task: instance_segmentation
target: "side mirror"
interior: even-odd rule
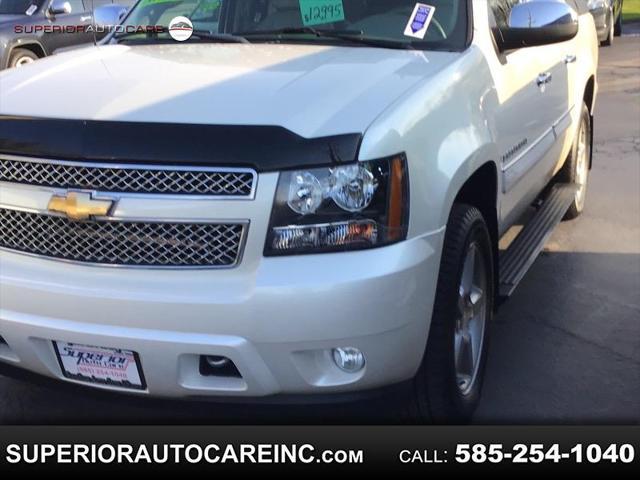
[[[110,4],[108,5],[104,5],[96,8],[94,12],[94,25],[102,27],[111,27],[119,24],[121,19],[123,18],[127,11],[127,7],[115,4]]]
[[[503,30],[503,49],[506,50],[557,43],[570,40],[578,34],[578,13],[564,1],[550,0],[533,0],[523,3],[519,3],[513,6],[510,15],[508,28]]]
[[[72,9],[70,4],[68,1],[60,0],[54,0],[51,4],[48,10],[48,13],[53,16],[58,15],[71,13]]]

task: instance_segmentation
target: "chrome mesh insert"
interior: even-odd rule
[[[242,223],[161,223],[126,221],[98,221],[76,222],[63,217],[0,208],[0,247],[27,253],[54,258],[95,264],[158,267],[232,267],[238,262],[247,225]]]
[[[253,193],[256,174],[252,169],[181,168],[177,167],[167,168],[138,165],[134,166],[101,164],[94,165],[54,160],[38,161],[27,159],[0,158],[0,181],[57,188],[96,190],[104,192],[167,194],[250,197]]]

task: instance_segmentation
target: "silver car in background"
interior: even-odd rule
[[[603,46],[610,46],[613,42],[614,36],[620,36],[622,32],[622,12],[623,0],[588,0],[589,9],[594,18],[599,40]]]

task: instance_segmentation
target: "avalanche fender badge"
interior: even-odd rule
[[[406,27],[404,33],[405,36],[421,39],[422,40],[425,36],[435,11],[435,7],[421,3],[417,3]]]

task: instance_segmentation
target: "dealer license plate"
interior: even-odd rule
[[[133,351],[111,348],[75,344],[59,341],[52,341],[63,373],[66,378],[84,382],[129,389],[142,390],[146,388],[139,360],[138,354]]]

